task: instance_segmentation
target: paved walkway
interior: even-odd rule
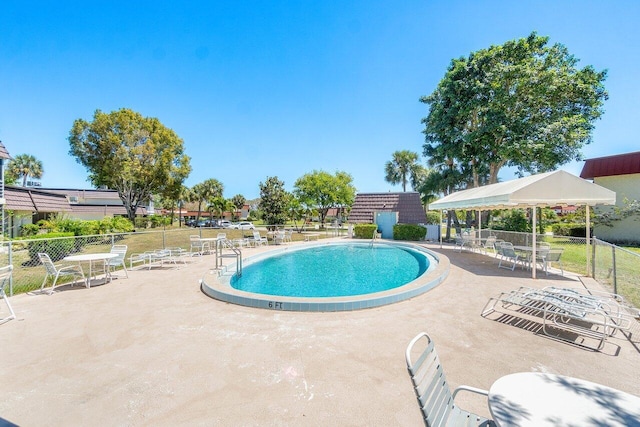
[[[11,300],[19,318],[0,326],[0,426],[3,419],[24,426],[114,425],[319,426],[416,426],[423,425],[403,359],[406,345],[419,331],[427,331],[434,340],[451,387],[466,384],[488,389],[493,381],[506,374],[527,370],[575,376],[640,395],[640,333],[637,326],[630,340],[618,335],[609,341],[602,352],[591,351],[536,333],[536,324],[513,325],[479,316],[489,297],[520,286],[581,285],[579,279],[549,275],[532,281],[528,272],[500,270],[492,257],[427,246],[451,259],[451,274],[443,284],[423,295],[404,302],[368,310],[334,313],[297,313],[253,309],[212,300],[199,290],[198,282],[214,264],[212,255],[194,259],[186,268],[130,271],[130,278],[89,289],[78,287],[48,295],[18,295]],[[458,403],[465,408],[488,416],[486,400],[479,396],[460,393]]]

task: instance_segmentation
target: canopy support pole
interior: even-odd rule
[[[440,248],[441,250],[443,246],[442,233],[442,225],[443,215],[443,211],[441,208],[440,213],[440,220],[438,225],[440,246]]]
[[[536,280],[536,275],[537,267],[536,263],[537,251],[537,241],[536,243],[537,235],[537,207],[534,205],[532,208],[532,256],[531,260],[532,278]]]

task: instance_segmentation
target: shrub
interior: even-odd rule
[[[373,233],[377,231],[377,224],[356,224],[354,227],[354,235],[356,238],[369,239],[373,238]]]
[[[29,265],[36,265],[40,263],[37,254],[41,252],[47,253],[53,261],[59,260],[70,254],[75,248],[75,240],[73,237],[73,233],[47,233],[30,238],[28,244],[28,250],[30,258],[28,262]],[[71,237],[69,238],[61,238],[63,237]]]
[[[561,236],[582,237],[586,237],[586,224],[566,223],[553,224],[552,229],[554,235]]]
[[[426,213],[427,219],[426,224],[439,224],[440,222],[441,213],[437,211],[429,211]]]
[[[394,240],[400,240],[417,241],[422,240],[425,238],[427,230],[425,227],[419,225],[413,224],[397,224],[393,226],[393,234]]]
[[[21,236],[26,237],[33,236],[37,235],[39,231],[39,227],[35,224],[25,224],[21,226],[21,233],[20,231]]]

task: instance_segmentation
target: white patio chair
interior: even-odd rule
[[[13,268],[12,264],[4,267],[0,268],[0,296],[5,302],[9,311],[9,315],[4,317],[0,318],[0,324],[2,324],[16,318],[15,313],[8,299],[8,295],[6,293],[6,288],[10,283],[12,275]]]
[[[113,245],[110,252],[119,256],[107,260],[107,267],[109,271],[109,276],[112,276],[111,271],[113,267],[114,272],[116,268],[121,266],[125,274],[126,278],[128,278],[128,274],[125,263],[125,259],[128,248],[128,245]]]
[[[520,258],[519,254],[517,254],[514,248],[512,243],[508,242],[504,242],[500,245],[501,251],[501,258],[498,267],[500,268],[511,269],[513,272],[517,264]],[[502,267],[502,261],[509,260],[513,262],[513,265],[510,267],[506,266]]]
[[[80,265],[55,265],[47,253],[38,253],[38,257],[45,268],[46,274],[40,289],[42,292],[49,277],[54,277],[54,279],[51,288],[48,293],[51,295],[56,287],[59,277],[64,276],[73,276],[74,278],[78,277],[82,278],[86,287],[89,288],[89,283],[86,278]],[[75,281],[70,284],[74,285]]]
[[[550,249],[545,257],[544,268],[546,275],[549,275],[548,270],[549,264],[554,263],[558,263],[562,276],[564,275],[563,266],[561,261],[561,257],[564,249]]]
[[[192,255],[202,255],[206,252],[210,252],[211,248],[209,242],[201,240],[200,236],[196,235],[190,235],[190,251]]]
[[[284,231],[284,235],[283,242],[286,243],[290,243],[292,242],[292,238],[293,230],[286,230]]]
[[[488,396],[488,392],[482,389],[461,385],[451,393],[432,340],[426,333],[422,332],[412,339],[407,348],[405,354],[407,367],[424,421],[426,426],[484,426],[496,426],[495,422],[459,408],[454,402],[456,394],[462,390]]]
[[[496,236],[491,236],[487,237],[481,244],[481,249],[485,254],[487,253],[487,249],[492,249],[495,255],[496,251],[494,244],[495,245],[497,241],[497,240]]]

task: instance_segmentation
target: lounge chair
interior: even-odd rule
[[[2,324],[16,318],[15,313],[8,299],[5,289],[10,283],[12,277],[13,265],[7,265],[7,266],[0,268],[0,296],[5,302],[9,311],[9,315],[4,317],[0,318],[0,324]]]
[[[407,367],[424,421],[426,426],[496,426],[495,422],[459,408],[454,402],[455,397],[459,391],[463,390],[487,396],[489,392],[481,389],[462,385],[451,392],[445,377],[443,369],[434,347],[434,343],[426,333],[422,332],[412,339],[407,348],[405,354]]]
[[[110,252],[118,255],[118,256],[107,260],[107,267],[111,273],[111,269],[115,270],[117,267],[121,267],[124,272],[126,277],[128,278],[128,274],[125,263],[125,259],[128,247],[127,245],[113,245]],[[112,277],[114,275],[110,274],[108,275]]]
[[[249,241],[256,247],[263,245],[268,245],[268,240],[266,237],[262,237],[258,231],[253,231],[253,239]]]
[[[55,265],[47,253],[38,253],[38,257],[45,268],[46,274],[41,286],[40,291],[43,291],[45,285],[49,277],[54,277],[51,289],[48,291],[50,296],[53,292],[60,276],[71,276],[75,278],[81,278],[88,289],[89,287],[89,283],[84,274],[80,265]]]
[[[510,310],[510,314],[521,316],[534,316],[542,319],[542,330],[545,335],[573,343],[576,335],[580,335],[598,340],[597,351],[602,349],[608,336],[612,335],[620,326],[606,311],[586,300],[570,300],[543,290],[523,287],[513,291],[501,293],[498,297],[489,299],[481,314],[484,318],[495,311],[499,302],[504,309]],[[550,333],[549,326],[572,333],[568,335],[564,334],[558,335]]]

